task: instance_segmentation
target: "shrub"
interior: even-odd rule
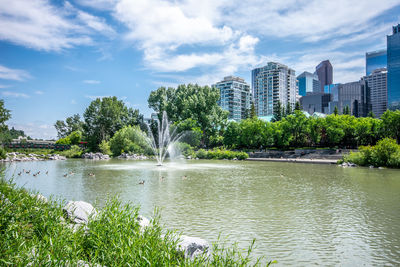
[[[207,151],[203,149],[199,149],[196,153],[196,157],[200,159],[206,159],[207,155]]]
[[[236,158],[240,160],[243,160],[248,158],[248,154],[245,152],[238,152],[227,150],[219,149],[209,150],[208,151],[203,149],[198,150],[196,154],[196,157],[200,159],[232,159]]]
[[[152,154],[151,148],[148,142],[148,138],[144,132],[140,130],[139,126],[126,126],[115,133],[115,135],[109,140],[110,149],[113,155],[117,156],[124,152],[130,153],[145,154]]]
[[[63,151],[59,152],[59,154],[64,156],[68,158],[80,158],[82,155],[83,151],[80,147],[76,145],[72,145],[70,149],[68,150]]]
[[[111,151],[109,142],[108,142],[105,140],[104,140],[99,144],[99,148],[101,152],[102,153],[108,155],[112,155],[112,152]]]
[[[189,144],[180,142],[175,144],[176,149],[178,149],[180,153],[186,157],[190,156],[193,157],[195,156],[194,150],[193,149]]]
[[[55,143],[57,144],[64,145],[70,145],[71,143],[71,141],[69,137],[67,136],[68,137],[58,139]]]

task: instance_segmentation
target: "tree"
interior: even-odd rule
[[[285,118],[282,121],[282,128],[286,133],[290,133],[291,135],[290,140],[289,138],[290,144],[291,146],[298,147],[307,145],[308,141],[307,139],[310,133],[310,127],[309,120],[305,115],[304,113],[300,111],[296,111],[295,114],[289,115]]]
[[[292,107],[290,102],[288,102],[286,106],[285,115],[286,116],[293,114]]]
[[[250,113],[250,118],[256,118],[257,116],[254,103],[251,104]]]
[[[4,100],[0,99],[0,131],[7,130],[8,128],[6,124],[4,123],[7,121],[11,118],[11,115],[10,110],[6,109],[4,105]]]
[[[301,111],[302,109],[301,105],[299,101],[297,101],[295,105],[295,110]]]
[[[367,115],[367,117],[374,118],[376,117],[374,113],[372,112],[374,111],[369,111]]]
[[[338,108],[339,107],[335,106],[334,111],[334,115],[338,115]]]
[[[56,129],[58,134],[58,138],[63,138],[69,135],[73,132],[75,131],[79,131],[83,132],[83,128],[84,122],[82,122],[79,114],[73,114],[75,115],[66,118],[65,122],[61,120],[57,120],[54,126]]]
[[[348,105],[346,105],[343,109],[343,110],[342,114],[345,115],[350,115],[350,110]]]
[[[107,140],[113,136],[115,132],[128,125],[138,125],[139,111],[131,108],[127,108],[122,100],[118,100],[116,96],[110,97],[98,98],[90,103],[84,113],[84,133],[90,147],[95,150],[98,149],[98,145],[104,140]]]
[[[239,125],[239,123],[233,121],[229,123],[228,124],[223,135],[223,144],[226,146],[233,148],[239,147],[240,145],[240,138],[242,134],[241,133],[241,128]]]
[[[388,110],[381,116],[382,124],[383,137],[388,137],[396,139],[399,144],[400,142],[400,110],[392,111]]]
[[[271,121],[275,122],[278,121],[282,120],[283,116],[282,107],[281,103],[278,99],[278,101],[275,105],[273,109],[273,117]]]
[[[136,153],[143,154],[141,153],[151,154],[152,152],[151,148],[148,142],[148,138],[144,132],[140,130],[139,126],[126,126],[116,132],[109,142],[109,147],[113,155],[117,156],[124,152],[131,153]],[[101,143],[104,144],[104,139]],[[102,144],[102,148],[105,146]]]
[[[217,136],[223,131],[227,120],[228,112],[223,110],[217,103],[220,97],[219,90],[213,87],[189,84],[187,85],[179,85],[176,89],[161,87],[151,93],[149,99],[148,98],[149,107],[154,109],[157,112],[160,119],[163,111],[166,111],[170,121],[175,122],[179,122],[190,118],[197,122],[197,125],[203,134],[202,139],[202,144],[207,145],[212,144],[211,140],[218,140]]]

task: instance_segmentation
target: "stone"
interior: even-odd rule
[[[89,217],[95,218],[97,215],[97,210],[89,203],[82,201],[69,201],[63,209],[65,216],[71,221],[77,224],[87,224],[89,220]]]
[[[183,253],[185,258],[188,258],[193,259],[196,257],[205,253],[209,254],[209,245],[207,241],[203,239],[199,238],[182,235],[181,237],[180,235],[179,241],[177,245],[177,250]]]
[[[150,221],[148,219],[141,215],[140,215],[135,219],[137,220],[139,224],[142,229],[149,226],[150,225]]]

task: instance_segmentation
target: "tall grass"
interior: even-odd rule
[[[139,209],[129,204],[124,205],[117,199],[109,200],[95,220],[91,220],[88,225],[88,231],[81,227],[76,233],[66,226],[66,222],[60,219],[63,215],[62,207],[64,203],[50,201],[45,203],[33,196],[23,188],[18,188],[11,182],[5,181],[3,177],[0,182],[0,265],[21,266],[63,266],[67,265],[74,266],[83,261],[92,265],[99,264],[105,266],[237,266],[260,265],[261,258],[253,259],[251,255],[254,242],[244,254],[236,245],[228,248],[214,243],[212,251],[209,256],[204,255],[192,260],[184,258],[183,254],[176,250],[177,240],[177,233],[163,230],[159,223],[160,217],[156,214],[151,222],[151,226],[141,229],[136,219],[138,215]],[[268,266],[271,262],[263,264]]]

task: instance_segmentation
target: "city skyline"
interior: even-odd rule
[[[135,2],[123,0],[38,1],[14,1],[10,3],[0,0],[0,98],[5,100],[6,107],[11,110],[13,117],[8,125],[24,130],[33,137],[51,138],[56,136],[53,125],[57,119],[62,119],[76,113],[82,114],[85,108],[94,97],[115,95],[149,118],[151,111],[147,106],[147,99],[150,92],[161,86],[175,86],[182,83],[214,84],[229,75],[241,76],[250,84],[252,69],[266,65],[269,61],[280,62],[295,70],[297,75],[304,71],[313,72],[319,62],[329,59],[334,67],[333,82],[338,83],[356,81],[365,74],[365,52],[386,48],[386,36],[399,21],[400,6],[397,1],[386,1],[379,3],[368,1],[354,5],[354,1],[342,1],[339,7],[329,1],[318,1],[282,3],[270,2],[222,2],[205,1],[200,4],[195,1],[166,2],[153,0]],[[331,5],[335,5],[336,14],[330,14]],[[329,13],[329,22],[321,23],[326,18]],[[355,12],[364,16],[351,16]]]

